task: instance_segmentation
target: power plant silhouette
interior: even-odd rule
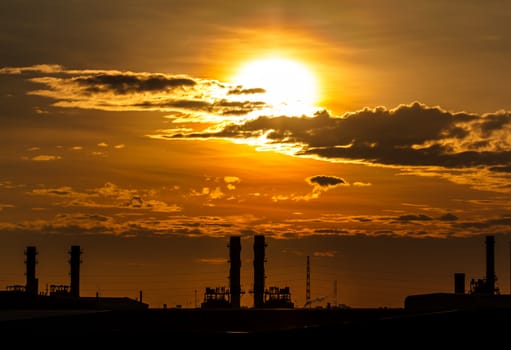
[[[495,273],[495,237],[491,235],[487,235],[485,239],[486,251],[486,274],[484,278],[475,279],[471,279],[470,284],[470,290],[466,292],[465,283],[465,273],[458,272],[454,274],[454,293],[437,293],[412,295],[405,297],[405,309],[412,311],[435,311],[459,309],[501,308],[511,308],[511,295],[501,295],[499,290],[496,286],[497,277]]]
[[[142,303],[142,295],[139,301],[124,297],[84,297],[80,297],[80,270],[82,250],[80,246],[74,245],[70,249],[70,284],[51,284],[49,290],[44,293],[39,293],[39,282],[36,276],[37,250],[35,246],[28,246],[25,251],[26,277],[26,285],[8,285],[6,291],[0,291],[0,308],[91,308],[95,309],[104,308],[115,309],[148,308],[148,304]],[[229,261],[230,265],[229,282],[229,288],[223,287],[205,287],[204,300],[201,305],[202,309],[223,308],[239,309],[241,305],[241,295],[245,293],[241,288],[241,236],[231,236],[229,246]],[[252,293],[254,298],[253,308],[294,308],[289,287],[280,288],[275,286],[265,287],[265,253],[266,245],[264,235],[254,235],[254,254],[254,276]]]
[[[210,341],[215,334],[233,335],[254,334],[258,337],[249,339],[273,340],[274,335],[282,335],[288,340],[304,335],[310,339],[330,337],[334,340],[355,340],[359,343],[366,339],[390,339],[393,344],[405,334],[417,336],[419,340],[453,338],[452,325],[456,324],[470,334],[474,334],[484,326],[496,327],[504,322],[511,322],[511,295],[501,295],[496,283],[494,246],[496,238],[486,235],[486,274],[484,278],[471,280],[469,292],[465,290],[465,274],[460,272],[454,273],[454,292],[411,295],[406,297],[403,308],[338,308],[310,308],[304,307],[315,299],[310,298],[310,271],[307,263],[306,305],[301,308],[294,308],[289,287],[265,287],[266,244],[264,235],[254,235],[253,255],[253,308],[241,308],[241,297],[244,293],[241,284],[241,236],[231,236],[229,242],[229,287],[205,288],[204,299],[200,308],[150,308],[140,300],[123,297],[85,297],[80,295],[80,270],[82,251],[80,246],[70,246],[70,284],[51,285],[49,291],[40,292],[36,269],[38,252],[35,246],[28,246],[25,251],[26,285],[9,285],[5,291],[0,291],[0,332],[5,340],[5,335],[16,337],[29,335],[59,340],[63,335],[79,337],[83,339],[93,336],[114,336],[118,339],[132,339],[133,335],[154,339],[159,336],[168,339],[182,336],[194,338],[198,335],[206,335]],[[13,311],[32,315],[22,320],[9,318]],[[40,315],[48,310],[54,313],[48,316]]]
[[[255,308],[293,308],[294,306],[291,300],[290,287],[281,288],[274,286],[265,289],[265,268],[264,270],[266,244],[264,235],[255,235],[253,249],[254,253],[253,268],[254,273],[253,286],[253,294],[254,300],[253,304]],[[240,304],[241,294],[245,294],[241,289],[240,270],[241,272],[241,260],[240,256],[241,248],[241,236],[230,236],[229,252],[230,272],[229,276],[230,288],[220,287],[213,288],[207,287],[201,308],[240,308]]]
[[[122,309],[143,309],[148,308],[148,304],[143,303],[141,299],[139,301],[131,299],[127,297],[101,297],[97,295],[94,297],[86,297],[80,296],[80,266],[82,262],[81,258],[82,252],[81,247],[77,245],[72,245],[69,251],[70,257],[69,261],[70,267],[70,284],[51,284],[48,291],[41,293],[39,290],[39,282],[36,276],[37,250],[35,246],[28,246],[25,251],[26,279],[25,285],[8,285],[6,291],[0,291],[0,309],[107,309],[111,310]]]

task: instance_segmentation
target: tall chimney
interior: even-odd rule
[[[35,246],[28,246],[25,251],[26,259],[25,264],[26,262],[26,284],[25,289],[27,294],[36,296],[38,293],[38,280],[36,277],[36,263],[37,263],[36,259],[37,251]]]
[[[240,236],[231,236],[230,239],[229,249],[230,269],[230,274],[229,276],[230,282],[231,304],[232,308],[240,308],[240,304],[241,286],[240,279],[241,257],[240,259],[241,245]]]
[[[494,251],[495,241],[494,236],[486,236],[486,278],[487,292],[491,294],[495,294],[495,282],[496,278],[495,273],[495,266],[494,268],[495,260]]]
[[[81,256],[82,252],[81,251],[80,246],[73,245],[75,246],[71,246],[70,255],[70,277],[71,281],[70,288],[70,292],[71,296],[75,297],[79,297],[80,272]]]
[[[454,293],[457,294],[465,294],[465,273],[455,273],[454,276]]]
[[[253,288],[254,296],[254,308],[260,308],[264,306],[264,299],[265,277],[264,267],[265,259],[265,247],[266,247],[264,235],[254,235],[254,259],[253,263],[254,267],[254,284]]]

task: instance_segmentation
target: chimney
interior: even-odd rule
[[[75,297],[79,297],[80,272],[81,256],[82,252],[81,251],[80,246],[73,245],[75,246],[71,246],[71,250],[69,251],[70,255],[70,277],[71,281],[70,286],[70,292],[71,296]]]
[[[491,294],[495,294],[495,280],[496,280],[494,263],[495,265],[495,258],[494,251],[495,241],[494,236],[486,236],[486,280],[487,292]]]
[[[457,294],[465,294],[465,273],[455,273],[454,276],[454,293]]]
[[[240,256],[241,248],[240,236],[231,236],[230,239],[229,249],[230,269],[230,274],[229,276],[230,282],[231,304],[232,308],[240,308],[240,301],[241,289],[240,276],[241,260]]]
[[[37,263],[36,259],[37,251],[35,246],[28,246],[25,251],[26,259],[25,264],[26,262],[26,283],[25,290],[27,294],[35,296],[38,294],[38,280],[36,277],[36,263]]]
[[[265,277],[264,267],[265,259],[265,247],[266,247],[264,235],[255,235],[254,238],[254,282],[253,290],[254,294],[254,308],[260,308],[264,306],[264,299]]]

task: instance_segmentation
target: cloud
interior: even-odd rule
[[[448,214],[445,214],[440,217],[439,216],[439,220],[450,221],[455,221],[459,218],[451,213],[446,213]]]
[[[265,93],[266,91],[265,89],[261,88],[256,88],[244,89],[244,88],[240,86],[237,86],[232,89],[228,91],[228,95],[233,95],[248,94],[252,94]]]
[[[201,258],[197,260],[199,263],[217,265],[222,265],[227,263],[227,259],[223,258]]]
[[[108,147],[108,144],[105,142],[101,142],[96,145],[99,147],[104,147],[104,148]]]
[[[6,204],[0,203],[0,211],[3,211],[3,209],[8,208],[14,208],[15,206],[11,204]]]
[[[112,183],[108,182],[104,186],[80,192],[76,191],[72,188],[67,186],[55,188],[39,188],[31,190],[28,194],[33,195],[53,197],[59,199],[52,205],[64,207],[103,208],[141,210],[163,213],[173,213],[182,211],[180,206],[173,204],[169,204],[163,201],[153,198],[154,194],[152,190],[145,190],[123,189]]]
[[[51,161],[58,160],[62,158],[61,156],[53,155],[38,155],[31,158],[30,159],[34,161]]]
[[[304,116],[299,117],[283,116],[276,117],[264,116],[238,123],[227,124],[219,130],[174,134],[168,134],[163,138],[196,139],[221,138],[240,143],[256,144],[260,150],[270,150],[301,157],[312,157],[330,161],[400,168],[406,173],[417,175],[432,175],[441,176],[455,182],[464,183],[496,191],[507,192],[511,191],[511,179],[507,176],[511,170],[511,113],[506,111],[483,114],[477,114],[462,112],[450,112],[438,107],[430,107],[418,102],[400,105],[393,109],[388,109],[384,107],[368,108],[338,116],[332,116],[326,111],[317,112],[312,117]],[[478,174],[473,178],[466,177],[472,174]]]
[[[398,217],[397,220],[402,221],[429,221],[433,220],[432,218],[428,216],[423,214],[418,214],[420,215],[403,215]]]
[[[368,187],[373,185],[370,183],[360,182],[356,181],[355,183],[354,181],[352,185],[356,187]]]
[[[64,108],[74,108],[93,109],[111,111],[160,111],[181,113],[181,118],[185,117],[190,121],[208,121],[215,120],[220,122],[241,116],[245,116],[253,112],[270,106],[258,96],[264,95],[265,91],[259,88],[246,89],[242,87],[216,81],[191,77],[186,75],[172,75],[160,73],[155,73],[108,70],[73,70],[55,65],[37,65],[28,67],[7,67],[0,69],[0,74],[28,74],[31,82],[41,85],[41,89],[31,90],[29,94],[51,98],[55,101],[52,106]]]
[[[318,176],[313,176],[306,179],[306,181],[310,184],[314,186],[322,189],[335,187],[347,183],[341,178],[333,176],[317,175]]]
[[[238,177],[234,176],[225,176],[224,178],[224,182],[228,185],[226,185],[228,190],[232,190],[231,191],[236,189],[236,186],[234,186],[240,182],[240,180]]]
[[[317,251],[313,253],[313,256],[318,257],[334,257],[336,256],[336,252],[331,250],[327,250],[329,251]]]
[[[41,65],[36,65],[25,67],[6,67],[0,68],[0,74],[20,74],[29,72],[52,73],[58,73],[63,71],[63,67],[59,65],[39,64]]]

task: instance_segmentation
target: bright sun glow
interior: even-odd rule
[[[245,88],[261,88],[265,89],[266,93],[262,95],[264,101],[272,105],[274,112],[299,114],[310,113],[317,101],[317,85],[316,80],[310,69],[299,62],[287,59],[273,58],[251,61],[243,66],[238,74],[234,78],[235,83],[241,85]]]

